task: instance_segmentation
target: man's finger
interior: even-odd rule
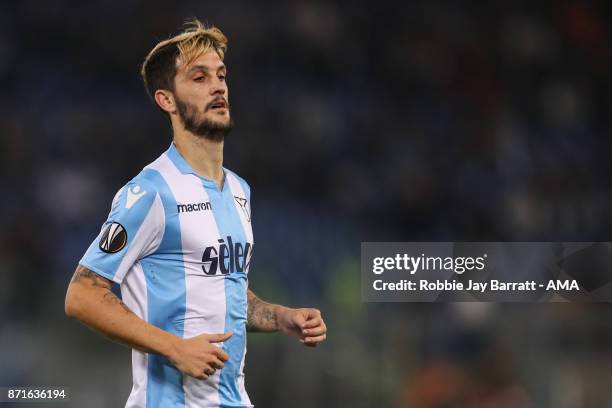
[[[221,369],[224,367],[224,363],[221,359],[217,358],[215,358],[209,363],[213,368],[217,369]]]
[[[229,356],[225,351],[220,348],[216,348],[218,349],[214,350],[214,354],[223,362],[225,362],[229,360]]]
[[[228,333],[216,334],[205,334],[205,335],[209,342],[214,343],[226,341],[228,339],[234,334],[230,332],[226,332]]]
[[[311,319],[304,322],[301,326],[302,329],[305,329],[317,327],[317,326],[322,325],[323,321],[321,317],[315,317]]]
[[[319,325],[319,326],[308,329],[306,329],[302,330],[302,334],[309,337],[318,336],[326,333],[326,328],[324,324]]]
[[[307,344],[318,343],[324,341],[326,338],[326,334],[323,334],[319,336],[309,337],[305,337],[304,339],[300,339],[300,342]]]

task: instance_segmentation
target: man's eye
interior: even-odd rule
[[[226,76],[224,75],[219,75],[218,78],[222,81],[224,81],[226,78]]]
[[[203,76],[199,76],[199,77],[194,78],[195,81],[200,82],[204,80],[205,78]]]

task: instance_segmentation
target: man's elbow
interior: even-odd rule
[[[74,286],[76,285],[70,284],[67,291],[65,299],[65,314],[69,317],[78,319],[81,314],[83,307],[83,303],[82,296],[80,296],[79,289]]]

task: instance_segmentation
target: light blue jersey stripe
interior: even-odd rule
[[[225,297],[226,301],[225,332],[231,331],[234,335],[225,342],[225,350],[229,354],[229,358],[220,374],[219,390],[220,407],[235,407],[236,402],[241,400],[237,379],[240,374],[240,368],[246,345],[247,283],[247,277],[245,273],[235,271],[225,276]],[[218,227],[220,236],[229,246],[228,237],[231,237],[232,245],[239,241],[243,245],[247,242],[246,235],[234,202],[234,194],[231,190],[226,176],[223,190],[219,191],[216,185],[211,180],[202,180],[210,201],[214,217]],[[231,264],[231,259],[226,261]]]
[[[148,319],[149,323],[182,338],[186,303],[185,272],[183,260],[183,251],[175,251],[182,246],[179,218],[176,212],[176,201],[170,189],[161,174],[154,170],[143,170],[143,176],[152,181],[156,186],[161,197],[166,216],[164,234],[158,250],[153,254],[141,260],[145,274],[147,287]],[[147,408],[185,407],[185,399],[181,372],[164,357],[151,353],[148,356],[147,385]]]

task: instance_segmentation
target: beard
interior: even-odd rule
[[[229,120],[225,123],[214,121],[207,118],[198,118],[199,115],[198,108],[194,105],[184,102],[175,96],[177,111],[179,117],[183,123],[186,130],[201,138],[213,141],[223,141],[226,135],[231,131],[234,126],[234,123],[230,115]],[[208,104],[204,110],[205,113],[218,99],[217,99]],[[230,107],[226,100],[228,112],[230,112]]]

